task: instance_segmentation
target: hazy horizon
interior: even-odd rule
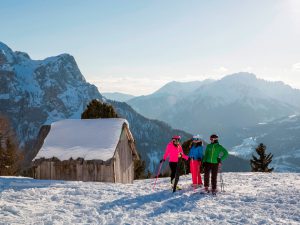
[[[10,0],[1,2],[0,15],[1,41],[14,50],[27,52],[33,59],[41,59],[63,53],[68,53],[74,56],[82,73],[88,81],[96,85],[100,92],[118,92],[136,95],[150,94],[171,81],[188,81],[210,79],[220,79],[226,75],[241,72],[252,72],[259,78],[271,81],[281,81],[300,90],[300,1],[294,0],[267,0],[263,1],[255,0],[240,1],[236,0],[220,1],[139,1],[135,0],[130,2],[116,1],[112,2],[91,0],[87,2],[76,0],[71,2],[54,0],[50,2],[40,2],[31,0],[23,1]]]

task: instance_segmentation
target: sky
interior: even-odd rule
[[[47,57],[67,53],[73,55],[82,73],[88,82],[95,84],[101,92],[121,92],[136,95],[142,95],[151,93],[170,81],[184,81],[201,80],[209,78],[219,79],[226,75],[242,71],[254,73],[257,77],[269,80],[280,80],[300,90],[300,0],[212,0],[208,1],[196,0],[153,0],[149,1],[133,0],[116,0],[112,1],[90,0],[86,1],[78,0],[54,0],[50,1],[28,0],[0,0],[0,40],[13,49],[26,52],[34,59],[43,59]]]

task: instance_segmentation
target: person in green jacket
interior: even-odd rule
[[[211,190],[213,194],[216,194],[217,188],[217,178],[219,163],[220,163],[227,158],[228,154],[228,152],[223,146],[219,144],[218,140],[218,136],[216,134],[212,134],[210,137],[211,144],[208,144],[206,148],[205,154],[203,159],[204,171],[204,183],[205,191],[209,192],[208,188],[209,186],[209,182],[210,172],[211,174],[211,182],[212,190]]]

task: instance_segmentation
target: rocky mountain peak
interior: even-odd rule
[[[256,82],[258,80],[255,74],[246,72],[238,72],[240,73],[236,73],[229,75],[228,75],[221,79],[221,81],[226,82],[231,82],[229,83],[235,82],[249,84],[250,81],[250,85],[252,82]]]
[[[6,64],[13,63],[14,61],[14,56],[13,56],[14,54],[12,50],[6,45],[2,42],[0,42],[0,66]]]
[[[26,149],[26,145],[30,145],[30,142],[36,138],[39,130],[42,125],[50,123],[60,119],[69,118],[79,118],[87,104],[94,98],[103,99],[95,86],[86,82],[78,67],[74,57],[68,54],[63,54],[41,60],[32,60],[27,53],[17,51],[13,52],[6,44],[0,42],[0,112],[10,117],[14,128],[22,146]]]
[[[15,51],[14,53],[16,57],[17,55],[18,62],[21,62],[31,60],[30,56],[26,53],[24,52],[19,51]]]

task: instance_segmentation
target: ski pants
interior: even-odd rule
[[[171,184],[172,182],[175,177],[178,163],[176,162],[169,162],[169,164],[171,171]]]
[[[209,163],[205,163],[204,172],[204,185],[205,187],[209,187],[209,182],[210,174],[211,172],[211,180],[212,190],[216,190],[217,186],[217,180],[218,168],[218,164]]]
[[[192,174],[192,180],[193,184],[195,184],[202,185],[201,170],[201,161],[191,159],[190,162],[190,170]]]

